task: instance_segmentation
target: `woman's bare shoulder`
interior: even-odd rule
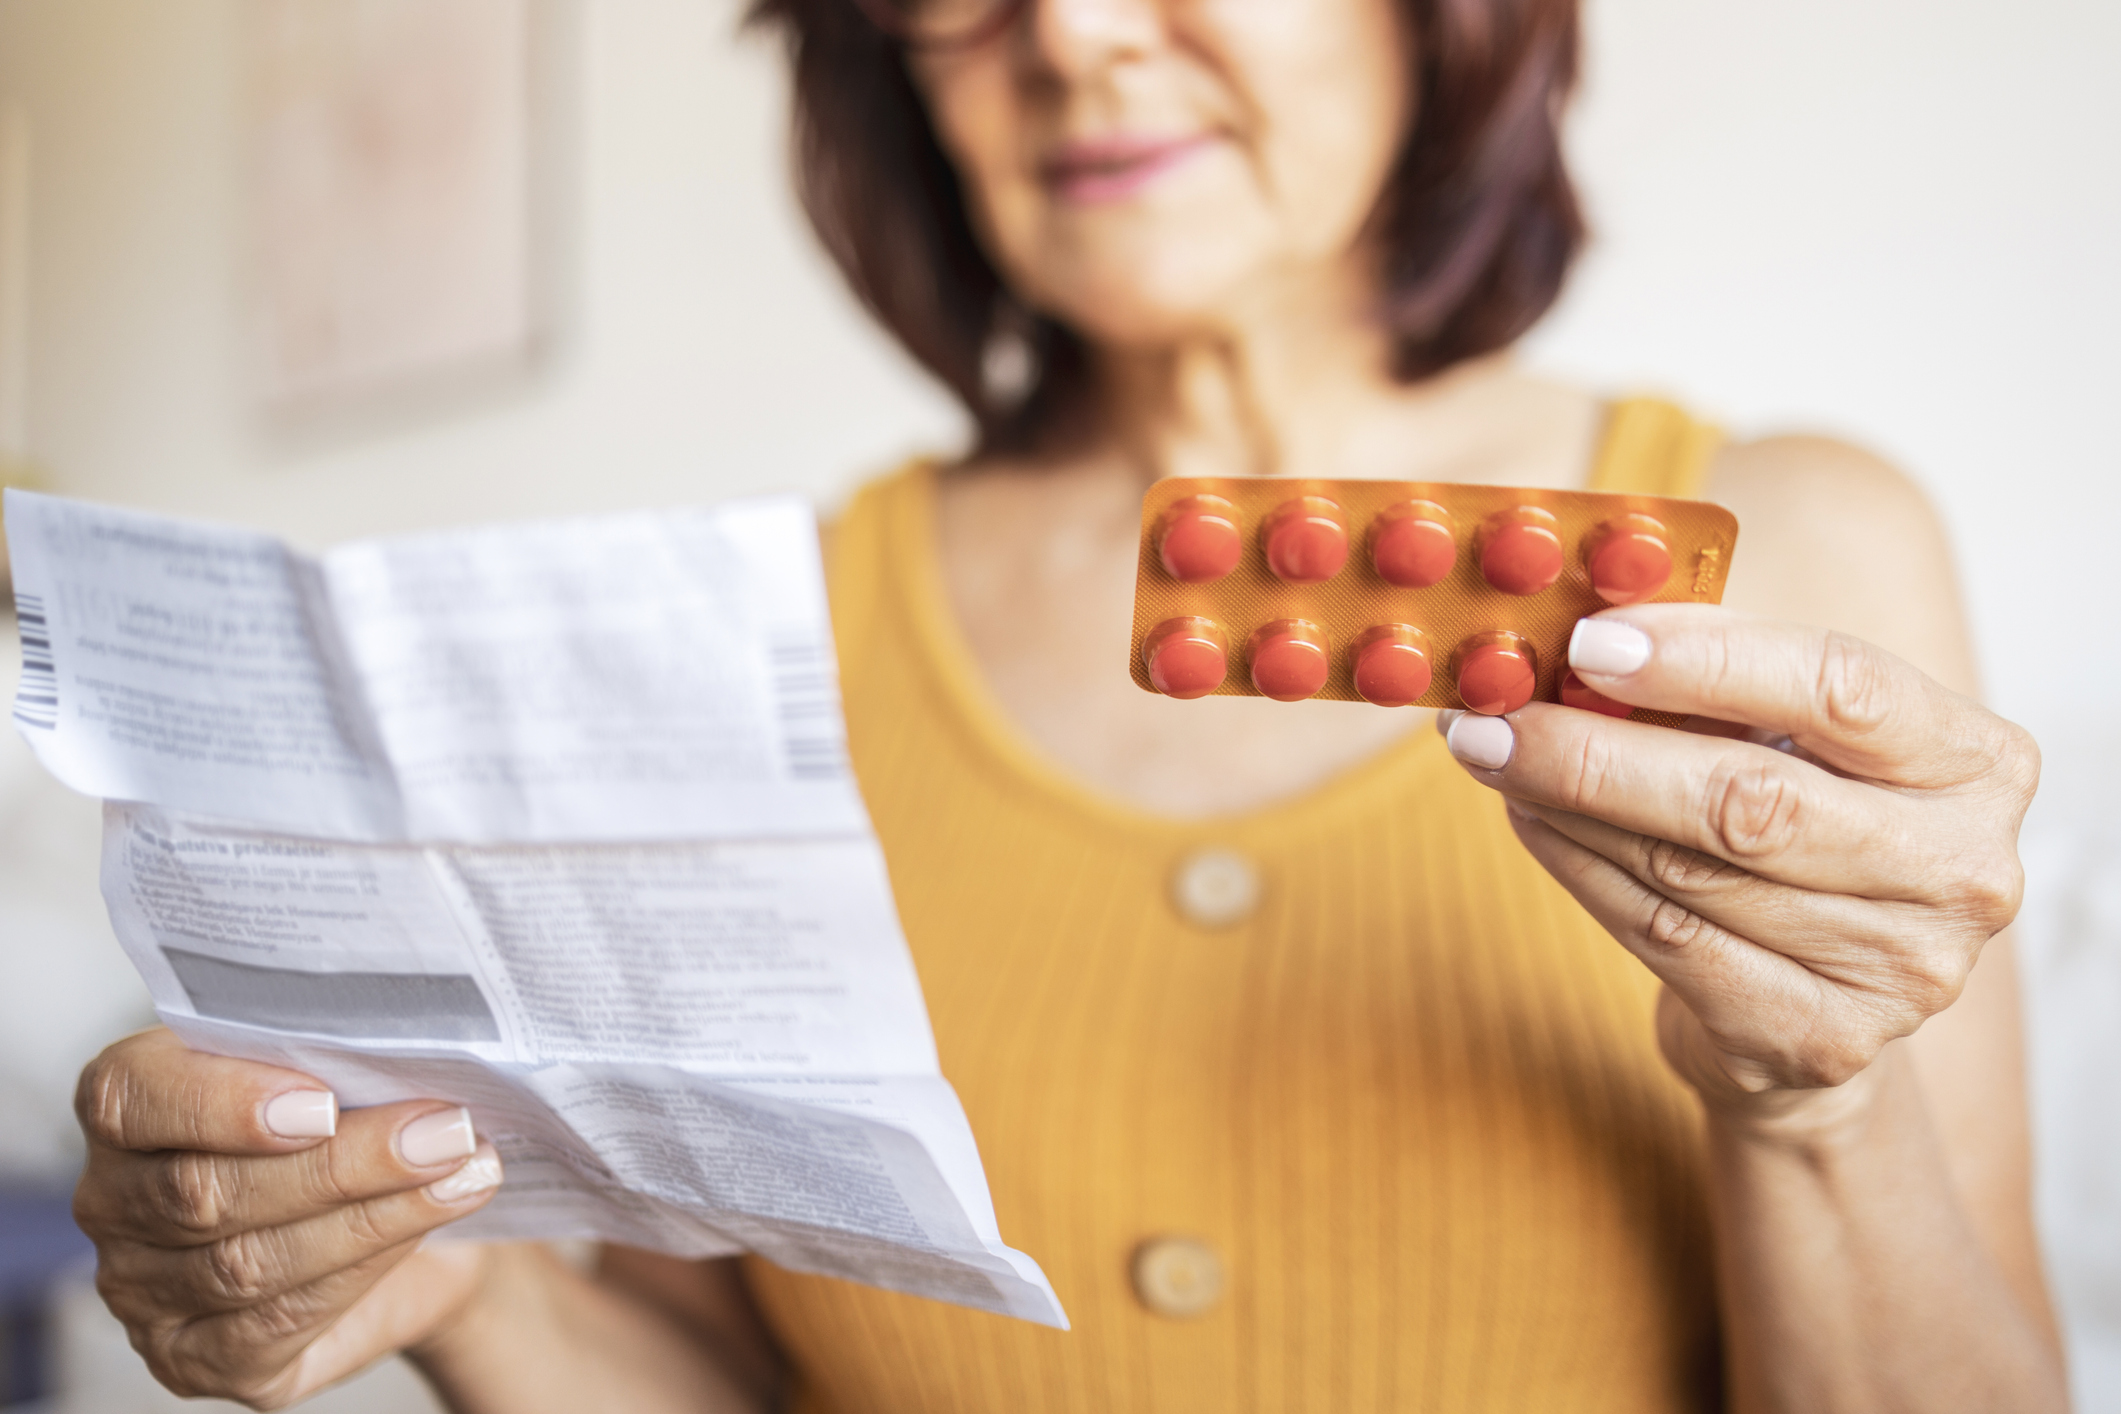
[[[1725,443],[1711,471],[1710,498],[1765,518],[1800,517],[1829,513],[1893,521],[1906,530],[1920,523],[1934,524],[1927,497],[1905,472],[1877,453],[1843,440],[1821,435],[1787,434]]]
[[[1706,494],[1737,514],[1741,530],[1726,602],[1737,608],[1837,629],[1885,647],[1961,692],[1976,691],[1976,674],[1947,533],[1928,497],[1903,471],[1873,452],[1826,436],[1787,435],[1730,443],[1717,455]]]

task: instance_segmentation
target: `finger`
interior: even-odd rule
[[[1579,622],[1570,640],[1569,665],[1596,691],[1632,705],[1735,721],[1789,736],[1800,746],[1850,774],[1894,785],[1927,789],[1956,787],[2002,771],[2013,776],[2037,772],[2037,753],[2026,733],[1887,652],[1846,634],[1741,614],[1711,605],[1659,604],[1608,610]]]
[[[467,1242],[428,1242],[384,1270],[367,1293],[306,1346],[292,1368],[297,1398],[330,1385],[370,1363],[378,1353],[404,1350],[434,1331],[450,1311],[458,1309],[480,1282],[489,1248],[483,1244]]]
[[[121,1150],[191,1149],[240,1154],[280,1154],[318,1143],[336,1132],[337,1102],[329,1088],[297,1071],[190,1050],[167,1029],[157,1028],[114,1043],[85,1067],[76,1090],[76,1114],[90,1144]]]
[[[1529,851],[1625,949],[1640,960],[1697,1016],[1719,1048],[1759,1066],[1764,1074],[1785,1085],[1836,1085],[1861,1069],[1875,1050],[1864,1043],[1878,1029],[1847,1026],[1842,1015],[1850,1008],[1829,982],[1794,961],[1765,949],[1644,886],[1613,862],[1570,839],[1535,816],[1512,812],[1512,825]]]
[[[1916,906],[1814,892],[1769,881],[1718,858],[1583,816],[1521,802],[1510,802],[1513,815],[1527,813],[1569,839],[1613,863],[1645,887],[1734,934],[1797,962],[1829,981],[1857,991],[1898,991],[1912,981],[1907,970],[1919,960],[1928,971],[1927,954],[1906,945],[1921,929]]]
[[[425,1100],[345,1111],[336,1138],[290,1154],[263,1156],[217,1154],[201,1150],[99,1151],[90,1160],[92,1172],[76,1198],[77,1221],[98,1238],[120,1237],[164,1247],[197,1246],[246,1229],[278,1226],[324,1210],[422,1186],[470,1157],[477,1144],[469,1111]]]
[[[484,1268],[485,1247],[470,1243],[434,1245],[409,1244],[262,1307],[183,1323],[155,1333],[144,1349],[159,1379],[182,1392],[239,1398],[257,1408],[285,1408],[368,1364],[380,1355],[405,1348],[469,1297]]]
[[[472,1243],[429,1243],[393,1253],[389,1263],[353,1279],[333,1278],[345,1285],[335,1299],[350,1304],[303,1345],[274,1377],[274,1407],[285,1407],[361,1369],[383,1353],[403,1350],[430,1332],[471,1294],[484,1270],[486,1247]],[[252,1324],[239,1315],[212,1320],[237,1328],[228,1335],[238,1342],[250,1333],[242,1328]],[[212,1341],[218,1333],[205,1329],[194,1333],[203,1343]],[[369,1284],[356,1292],[354,1282],[366,1279]]]
[[[1503,718],[1463,713],[1445,731],[1451,751],[1477,779],[1511,795],[1709,853],[1768,878],[1820,891],[1884,897],[1926,885],[1932,855],[1953,843],[1941,835],[1956,817],[1928,820],[1910,798],[1847,781],[1781,752],[1749,742],[1689,734],[1537,702]]]
[[[216,1314],[257,1306],[374,1259],[476,1209],[490,1199],[503,1177],[498,1155],[490,1144],[482,1144],[478,1151],[426,1186],[342,1206],[284,1225],[243,1230],[195,1247],[167,1248],[131,1243],[113,1244],[105,1249],[98,1278],[108,1291],[118,1291],[148,1319]]]
[[[240,1310],[213,1315],[135,1323],[134,1342],[159,1382],[180,1395],[229,1397],[261,1409],[279,1409],[299,1397],[304,1352],[323,1337],[339,1319],[419,1251],[417,1239],[392,1248],[307,1286]]]

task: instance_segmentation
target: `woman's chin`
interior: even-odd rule
[[[1220,335],[1231,329],[1243,292],[1261,263],[1250,259],[1215,261],[1210,250],[1130,253],[1123,258],[1069,264],[1021,284],[1036,291],[1036,303],[1093,343],[1118,347],[1155,346]]]
[[[1227,337],[1233,327],[1227,309],[1211,301],[1085,299],[1054,307],[1055,316],[1094,347],[1116,352],[1142,352]]]

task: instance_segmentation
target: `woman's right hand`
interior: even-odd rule
[[[283,1407],[383,1356],[428,1339],[467,1307],[479,1285],[485,1249],[471,1243],[421,1250],[422,1236],[483,1206],[502,1178],[494,1147],[475,1138],[467,1111],[428,1100],[339,1112],[331,1092],[299,1072],[192,1051],[164,1028],[120,1040],[91,1062],[81,1077],[76,1107],[90,1150],[74,1205],[77,1221],[99,1248],[98,1288],[159,1381],[181,1395],[229,1397],[263,1410]]]

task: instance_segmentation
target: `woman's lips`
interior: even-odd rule
[[[1048,189],[1063,200],[1086,204],[1124,200],[1208,148],[1213,139],[1206,134],[1174,139],[1117,138],[1069,143],[1052,152],[1040,165],[1040,174]]]

